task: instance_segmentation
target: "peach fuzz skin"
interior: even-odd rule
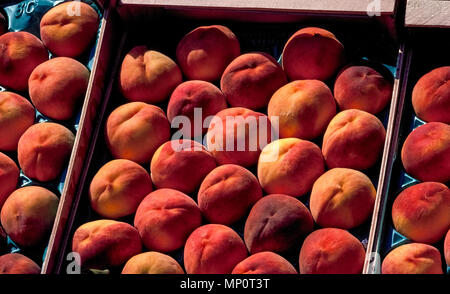
[[[17,188],[20,173],[19,169],[14,161],[9,157],[3,153],[0,152],[0,210],[8,196]]]
[[[153,251],[139,254],[129,259],[122,270],[121,274],[184,274],[184,271],[177,261],[168,255]]]
[[[447,265],[450,266],[450,228],[446,235],[444,242],[444,254]]]
[[[26,275],[31,274],[40,274],[41,269],[34,261],[27,257],[21,254],[17,253],[8,253],[0,256],[0,274]]]
[[[233,269],[232,274],[294,274],[298,274],[296,270],[291,263],[281,256],[269,251],[264,252],[260,252],[252,255],[242,261]]]

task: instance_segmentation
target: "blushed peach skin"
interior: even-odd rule
[[[310,79],[327,80],[333,76],[344,61],[344,48],[334,34],[322,28],[308,27],[299,30],[291,36],[285,45],[282,55],[282,60],[283,68],[291,81],[295,80]]]
[[[240,55],[240,47],[239,42],[234,33],[227,27],[220,25],[213,25],[209,26],[202,26],[195,29],[185,35],[178,45],[176,51],[177,60],[185,76],[191,80],[198,80],[213,81],[218,80],[229,63],[235,58]]]
[[[184,274],[184,271],[177,261],[168,255],[153,251],[149,252],[142,253],[132,257],[125,265],[121,273],[122,274]]]
[[[53,119],[60,120],[67,120],[73,117],[77,108],[84,99],[88,85],[90,72],[83,64],[74,59],[63,57],[57,57],[43,63],[36,67],[31,74],[28,82],[30,98],[33,104],[39,112]]]
[[[96,11],[89,5],[80,1],[76,2],[71,1],[57,5],[49,10],[42,18],[40,24],[40,34],[43,42],[48,49],[55,55],[75,58],[86,52],[88,48],[93,42],[97,34],[100,20]]]
[[[335,168],[326,172],[316,180],[313,186],[310,198],[310,207],[312,215],[316,223],[323,227],[331,227],[345,229],[349,229],[357,227],[367,220],[372,214],[376,196],[376,191],[370,179],[363,173],[355,170],[343,168]]]
[[[278,194],[272,194],[262,198],[253,206],[245,223],[244,234],[245,243],[250,253],[254,254],[259,252],[268,251],[280,253],[285,252],[300,244],[302,239],[313,230],[314,223],[310,212],[303,203],[291,196]]]
[[[336,103],[330,90],[326,84],[318,80],[298,80],[290,83],[282,87],[275,92],[270,100],[268,107],[268,114],[269,118],[276,117],[279,121],[279,133],[281,138],[288,138],[293,137],[310,140],[322,135],[331,119],[336,115]]]
[[[382,274],[443,274],[440,252],[434,247],[430,245],[419,243],[411,243],[409,244],[402,245],[390,251],[383,261],[381,270]]]
[[[434,181],[444,183],[450,181],[450,125],[438,122],[431,122],[417,128],[409,134],[404,143],[401,152],[401,159],[406,172],[420,181]]]
[[[197,199],[199,207],[204,217],[210,222],[228,225],[233,223],[244,217],[248,212],[252,205],[258,201],[262,196],[262,190],[256,177],[248,170],[238,165],[227,164],[218,167],[213,170],[206,176],[199,189]]]
[[[446,235],[444,242],[444,254],[446,262],[447,265],[450,266],[450,228]]]
[[[19,177],[20,173],[19,169],[14,161],[9,157],[3,153],[0,152],[0,209],[2,208],[3,204],[11,193],[15,190],[18,184]]]
[[[94,211],[106,218],[115,219],[135,213],[140,203],[152,190],[152,184],[150,176],[143,167],[131,161],[122,159],[117,159],[109,162],[102,166],[91,181],[89,192],[90,204]]]
[[[259,158],[257,173],[259,181],[264,191],[270,194],[287,194],[295,197],[299,197],[309,192],[317,178],[325,172],[325,166],[323,157],[319,147],[313,143],[308,141],[295,138],[286,138],[272,142],[263,149]]]
[[[433,244],[444,238],[445,235],[450,227],[450,190],[446,185],[435,182],[424,182],[409,187],[404,190],[398,195],[393,204],[392,211],[392,218],[395,229],[400,233],[413,241],[422,243]]]
[[[287,83],[287,79],[282,68],[273,57],[265,53],[258,52],[242,54],[233,60],[226,68],[221,78],[220,86],[229,104],[233,107],[242,107],[254,110],[260,109],[267,106],[274,92]]]
[[[244,243],[237,233],[230,228],[226,226],[218,224],[207,224],[196,229],[189,237],[186,242],[184,249],[184,265],[187,274],[230,274],[236,265],[247,257],[248,253]]]
[[[134,225],[138,230],[142,240],[147,249],[162,252],[170,252],[178,249],[182,247],[191,233],[202,224],[202,217],[201,212],[194,200],[184,193],[171,189],[159,189],[146,196],[139,206],[134,219]]]
[[[359,274],[362,272],[365,258],[365,250],[361,242],[347,231],[335,228],[326,228],[314,231],[305,239],[301,248],[299,258],[299,266],[300,274]]]
[[[5,231],[12,240],[20,246],[29,247],[37,245],[47,237],[53,225],[59,203],[58,197],[52,192],[44,188],[37,186],[26,186],[15,191],[8,197],[3,206],[1,212],[1,223]]]
[[[330,122],[325,132],[322,147],[322,152],[328,168],[349,168],[359,170],[367,169],[373,166],[382,154],[386,135],[385,129],[381,121],[375,116],[367,112],[355,109],[349,109],[338,113]]]
[[[260,252],[252,255],[242,261],[233,269],[232,274],[294,274],[298,274],[295,268],[286,259],[279,255],[269,251],[264,252]]]
[[[17,253],[8,253],[0,256],[0,274],[12,274],[16,275],[19,274],[23,275],[34,274],[40,274],[41,269],[34,261],[27,257],[21,254]]]
[[[2,65],[0,68],[0,85],[18,91],[24,91],[28,89],[28,80],[34,68],[49,58],[48,52],[43,43],[35,36],[27,32],[9,32],[0,36],[0,64]]]
[[[105,136],[108,147],[112,155],[116,158],[128,159],[140,163],[149,163],[157,148],[170,139],[170,124],[163,110],[159,107],[141,102],[132,102],[120,106],[113,111],[109,116],[106,123],[105,132]]]
[[[126,223],[112,220],[106,220],[102,219],[86,223],[77,228],[72,239],[72,251],[77,252],[80,256],[81,266],[94,269],[104,269],[121,265],[137,254],[141,253],[142,245],[138,231],[132,226]]]

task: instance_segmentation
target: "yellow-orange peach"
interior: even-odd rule
[[[86,223],[77,228],[72,239],[72,251],[77,252],[80,256],[81,265],[86,268],[103,269],[122,265],[132,257],[140,253],[142,249],[142,243],[138,231],[132,226],[126,223],[112,220],[106,220],[102,219]]]
[[[220,25],[212,25],[210,26],[202,26],[195,29],[185,35],[179,43],[176,50],[177,60],[185,76],[191,80],[197,80],[214,81],[219,79],[228,64],[235,58],[240,55],[240,45],[234,33],[227,27]]]
[[[48,122],[36,124],[27,129],[18,141],[18,158],[19,164],[24,174],[28,177],[44,182],[52,180],[58,177],[64,169],[71,154],[75,138],[73,133],[65,127],[59,124]]]
[[[138,164],[128,160],[122,159],[117,159],[109,162],[102,166],[91,181],[89,192],[90,203],[93,210],[102,216],[108,218],[115,219],[135,213],[140,203],[152,190],[152,184],[150,176],[144,168]]]
[[[350,229],[359,226],[369,218],[373,210],[376,194],[375,188],[371,181],[366,175],[359,171],[345,168],[335,168],[326,172],[316,180],[313,186],[310,198],[310,207],[312,215],[316,223],[323,227],[331,227],[345,229]]]
[[[228,225],[233,223],[244,217],[248,212],[251,207],[255,203],[262,197],[262,190],[256,177],[248,170],[238,165],[227,164],[218,167],[213,170],[206,176],[199,189],[197,199],[199,207],[204,217],[210,222]]]
[[[312,232],[304,241],[300,251],[299,260],[299,266],[300,274],[359,274],[362,272],[365,258],[365,249],[360,241],[346,230],[335,228],[324,228]]]
[[[392,207],[392,218],[395,229],[400,233],[413,241],[423,243],[433,244],[444,238],[445,235],[450,227],[450,190],[446,185],[435,182],[424,182],[407,188],[400,193],[395,200]]]
[[[169,98],[172,92],[182,81],[182,77],[181,72],[178,66],[172,59],[161,53],[153,50],[149,50],[146,46],[135,46],[125,57],[121,66],[119,81],[119,87],[124,97],[130,101],[137,101],[149,103],[157,103]]]
[[[20,275],[27,274],[25,275],[32,274],[40,274],[41,269],[34,261],[27,257],[21,254],[17,253],[11,253],[0,256],[0,274],[15,274],[13,275],[22,274]]]
[[[184,264],[187,274],[230,274],[236,265],[247,257],[248,253],[244,243],[238,234],[233,230],[226,226],[218,224],[207,224],[196,229],[189,237],[186,242],[184,249]]]
[[[293,274],[297,274],[297,271],[291,263],[281,256],[272,252],[267,251],[263,252],[260,252],[250,256],[236,265],[232,272],[232,274]]]
[[[281,138],[296,137],[302,139],[313,139],[323,134],[329,122],[336,115],[336,103],[330,90],[326,84],[318,80],[298,80],[290,83],[284,86],[275,92],[270,100],[268,107],[268,115],[273,121],[273,117],[277,118],[279,122],[279,134]]]
[[[26,186],[15,191],[8,197],[3,206],[1,212],[1,223],[5,231],[12,240],[20,246],[29,247],[37,245],[46,238],[53,225],[59,203],[58,197],[52,192],[44,188],[37,186]]]
[[[325,172],[325,166],[323,157],[319,147],[313,143],[308,141],[295,138],[286,138],[272,142],[263,149],[259,158],[257,170],[258,179],[262,187],[267,193],[274,194],[279,193],[299,197],[309,192],[317,178]]]
[[[106,123],[105,132],[106,141],[109,149],[115,158],[119,158],[128,159],[140,163],[148,163],[159,146],[170,139],[170,124],[163,110],[159,107],[141,102],[132,102],[120,106],[113,111],[109,116]]]
[[[0,209],[7,198],[16,188],[18,183],[19,177],[19,173],[20,175],[19,169],[14,161],[9,157],[3,153],[0,152]]]
[[[368,169],[376,163],[380,156],[383,150],[386,134],[385,128],[380,120],[375,116],[367,112],[355,109],[349,109],[338,113],[330,122],[325,132],[322,147],[322,153],[329,169],[338,167],[355,169],[360,170]]]
[[[70,1],[58,5],[49,10],[42,18],[40,24],[40,34],[43,42],[48,49],[54,54],[58,56],[73,57],[77,57],[84,53],[92,43],[97,34],[99,23],[99,17],[96,11],[89,5],[80,1]]]
[[[121,274],[184,274],[184,271],[177,261],[175,259],[168,255],[153,251],[139,254],[135,256],[128,260],[123,269]]]
[[[31,101],[38,111],[47,116],[53,119],[60,120],[67,120],[73,117],[76,109],[84,99],[89,80],[89,70],[82,64],[75,59],[64,57],[57,57],[43,63],[36,67],[31,74],[29,80],[29,93]]]
[[[0,68],[0,85],[19,91],[25,91],[28,87],[28,80],[34,68],[49,58],[48,52],[43,43],[35,36],[27,32],[9,32],[0,36],[0,64],[2,65]]]
[[[450,228],[446,235],[444,242],[444,255],[446,262],[447,265],[450,266]]]
[[[443,272],[440,252],[434,247],[430,245],[419,243],[412,243],[408,244],[402,245],[390,251],[383,261],[381,270],[382,274],[443,274]]]
[[[283,68],[290,80],[312,79],[325,80],[331,78],[342,64],[344,60],[344,48],[333,33],[321,28],[312,27],[308,27],[299,30],[291,36],[285,45],[282,55],[282,60]]]
[[[256,52],[241,55],[232,61],[225,70],[221,78],[220,86],[229,104],[233,107],[243,107],[254,110],[260,109],[267,106],[274,92],[287,83],[287,80],[282,68],[273,57],[265,53]]]

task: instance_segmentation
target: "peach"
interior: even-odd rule
[[[107,163],[100,168],[93,178],[90,185],[89,192],[90,204],[94,211],[106,218],[115,219],[135,213],[140,203],[152,190],[152,184],[150,176],[144,168],[138,164],[128,160],[122,159],[117,159]]]
[[[184,274],[184,271],[177,261],[175,259],[168,255],[153,251],[139,254],[135,256],[128,260],[123,269],[121,274]]]
[[[26,98],[11,92],[5,91],[0,93],[0,136],[2,139],[0,142],[0,150],[7,151],[15,151],[20,137],[35,121],[35,110],[31,103]]]
[[[218,167],[213,170],[206,176],[199,189],[197,200],[203,215],[209,222],[229,225],[241,219],[246,215],[253,204],[257,202],[262,196],[262,190],[256,177],[248,170],[238,165],[227,164]]]
[[[285,45],[282,55],[282,62],[283,68],[290,80],[315,79],[324,81],[329,79],[333,76],[344,61],[344,48],[334,34],[322,28],[308,27],[299,30],[291,36]]]
[[[75,138],[73,133],[69,129],[59,124],[48,122],[42,122],[34,125],[27,129],[19,140],[17,148],[19,165],[26,176],[39,181],[44,182],[50,181],[58,177],[64,169],[71,154]]]
[[[221,78],[220,86],[229,104],[233,107],[242,107],[254,110],[263,108],[267,106],[274,92],[287,83],[287,79],[282,68],[273,57],[265,53],[256,52],[241,55],[232,61],[225,70]]]
[[[216,163],[212,155],[206,150],[204,146],[197,142],[185,139],[187,140],[174,140],[167,142],[160,146],[153,156],[150,167],[152,180],[156,187],[161,188],[169,188],[178,190],[184,193],[190,193],[194,191],[198,188],[205,177],[210,172],[216,167]]]
[[[263,252],[260,252],[250,256],[236,265],[232,272],[232,274],[293,274],[298,274],[296,270],[291,263],[281,256],[272,252],[267,251]]]
[[[325,170],[325,165],[323,157],[319,147],[313,143],[308,141],[295,138],[287,138],[273,141],[263,149],[259,158],[257,170],[258,179],[265,192],[272,194],[285,194],[297,197],[301,196],[309,192],[317,178],[323,174]]]
[[[401,159],[406,172],[420,181],[431,181],[444,183],[450,181],[450,125],[438,122],[431,122],[417,128],[409,134],[404,143],[401,152]]]
[[[49,58],[48,52],[43,43],[35,36],[27,32],[9,32],[0,36],[0,85],[19,91],[25,91],[28,87],[28,80],[34,68]]]
[[[42,18],[40,24],[40,34],[43,42],[48,49],[55,55],[75,58],[86,52],[88,48],[93,42],[97,34],[100,20],[96,11],[89,5],[80,1],[70,1],[58,5],[49,10]]]
[[[40,274],[41,269],[34,261],[27,257],[21,254],[17,253],[11,253],[0,256],[0,274]]]
[[[251,210],[245,223],[244,234],[245,243],[250,253],[253,254],[265,251],[280,252],[280,253],[288,251],[298,245],[306,235],[310,233],[313,229],[314,222],[310,212],[303,203],[291,196],[279,194],[273,194],[264,197],[257,202]]]
[[[334,95],[338,105],[341,110],[354,109],[359,109],[374,114],[381,112],[388,104],[392,98],[393,83],[386,78],[381,74],[372,68],[367,66],[351,66],[340,72],[334,85]]]
[[[290,83],[282,87],[275,92],[270,100],[268,107],[268,114],[269,118],[277,117],[279,121],[279,133],[281,138],[295,137],[308,140],[313,139],[323,134],[329,122],[336,115],[336,103],[330,90],[326,84],[318,80],[298,80]]]
[[[105,135],[107,144],[110,151],[115,158],[119,158],[128,159],[140,163],[148,163],[159,146],[170,139],[170,124],[163,110],[159,107],[141,102],[132,102],[120,106],[113,111],[108,117],[105,128]]]
[[[206,144],[208,149],[220,165],[227,164],[234,164],[249,167],[256,164],[261,151],[271,139],[272,133],[272,128],[268,117],[262,113],[257,112],[241,107],[235,107],[233,108],[228,108],[217,113],[211,120],[206,137],[208,142]]]
[[[227,107],[225,96],[216,86],[208,82],[197,80],[193,80],[182,83],[176,87],[171,96],[168,104],[167,113],[168,119],[172,124],[176,124],[177,121],[176,116],[183,116],[189,119],[190,126],[185,126],[183,121],[183,128],[180,130],[186,139],[193,138],[200,136],[206,132],[207,128],[204,124],[206,118],[214,115]],[[201,118],[201,122],[197,120]],[[198,128],[195,124],[199,124]],[[195,116],[199,113],[198,117]]]
[[[370,179],[366,175],[359,171],[345,168],[335,168],[326,172],[316,180],[313,186],[310,198],[310,207],[312,215],[316,223],[323,227],[331,227],[345,229],[350,229],[358,226],[365,222],[371,215],[374,206],[376,195],[376,190]]]
[[[386,135],[385,129],[381,121],[375,116],[367,112],[355,109],[349,109],[338,113],[330,122],[323,137],[322,152],[328,168],[349,168],[359,170],[367,169],[373,166],[377,161],[382,153]]]
[[[86,223],[77,228],[73,236],[72,243],[72,251],[77,252],[80,256],[80,262],[83,267],[97,269],[104,269],[121,265],[137,254],[141,253],[142,245],[138,231],[132,226],[126,223],[112,220],[106,220],[102,219]]]
[[[443,274],[443,272],[440,252],[434,247],[430,245],[419,243],[410,243],[398,247],[389,252],[383,261],[381,270],[382,274]]]
[[[172,92],[182,81],[182,74],[177,64],[172,59],[161,53],[153,50],[149,50],[146,46],[136,46],[127,54],[122,62],[119,79],[119,86],[122,93],[125,98],[130,101],[136,101],[150,103],[158,103],[169,98]]]
[[[421,119],[427,122],[440,122],[450,124],[450,66],[445,66],[433,70],[421,77],[414,87],[412,94],[412,105],[417,116]]]
[[[37,245],[47,237],[53,225],[59,203],[58,197],[52,192],[44,188],[37,186],[26,186],[15,191],[8,197],[3,206],[1,212],[1,223],[5,231],[12,240],[20,246],[29,247]]]
[[[8,22],[6,18],[2,12],[0,12],[0,35],[1,35],[5,34],[8,30]]]
[[[450,228],[446,235],[444,242],[444,254],[446,262],[447,265],[450,266]]]
[[[20,174],[19,169],[14,161],[9,157],[3,153],[0,152],[0,210],[3,204],[11,193],[15,190],[18,184],[19,176]]]
[[[218,224],[207,224],[196,229],[189,237],[186,242],[184,249],[184,263],[187,274],[230,274],[236,265],[247,257],[248,253],[244,243],[238,234],[233,230],[226,226]]]
[[[138,208],[134,220],[134,225],[137,229],[146,248],[160,252],[168,252],[176,250],[182,247],[191,233],[202,224],[202,217],[201,212],[194,200],[184,193],[171,189],[163,188],[150,193],[141,203]]]
[[[335,228],[325,228],[314,231],[306,237],[301,248],[299,258],[299,266],[300,274],[359,274],[362,272],[365,258],[365,249],[360,241],[346,230]]]
[[[433,244],[444,238],[445,235],[450,227],[450,190],[446,185],[435,182],[423,182],[407,188],[400,193],[395,200],[392,207],[392,218],[395,229],[400,233],[415,242]]]
[[[219,25],[213,25],[209,26],[202,26],[195,29],[185,35],[179,43],[176,49],[176,58],[185,76],[191,80],[197,80],[214,81],[219,79],[228,64],[235,58],[240,55],[240,47],[239,42],[233,32],[227,27]]]
[[[43,63],[36,67],[31,74],[29,80],[29,94],[32,102],[39,112],[53,119],[60,120],[67,120],[73,117],[77,107],[83,101],[88,86],[90,71],[82,64],[74,59],[63,57],[57,57]]]

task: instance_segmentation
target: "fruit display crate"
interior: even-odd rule
[[[118,89],[118,76],[123,58],[130,49],[138,45],[146,45],[165,54],[175,60],[175,48],[183,36],[194,28],[203,25],[221,24],[227,26],[235,33],[241,44],[242,53],[258,51],[268,53],[278,60],[289,36],[299,29],[308,26],[316,26],[331,30],[345,46],[349,62],[353,64],[373,66],[393,82],[392,101],[378,116],[386,129],[386,141],[383,153],[375,166],[364,172],[369,176],[375,187],[383,185],[385,176],[384,171],[388,157],[387,152],[392,140],[395,116],[398,110],[399,89],[404,59],[403,48],[397,38],[396,21],[397,6],[395,1],[383,1],[379,15],[369,16],[366,9],[372,1],[342,1],[338,4],[334,1],[277,1],[273,3],[257,1],[229,1],[225,3],[218,1],[162,1],[124,0],[111,1],[102,21],[102,30],[96,56],[101,64],[93,74],[94,84],[102,100],[98,108],[92,107],[88,109],[98,112],[98,123],[91,126],[92,137],[89,144],[85,163],[73,199],[67,199],[64,204],[64,222],[59,225],[55,234],[52,251],[48,256],[47,273],[65,273],[73,264],[69,254],[72,250],[72,238],[76,229],[82,224],[102,218],[90,208],[89,193],[89,186],[93,177],[102,166],[113,158],[109,152],[104,136],[105,121],[111,111],[126,101]],[[374,227],[370,218],[366,223],[351,231],[363,244],[367,244],[370,231]],[[298,270],[298,251],[284,255]],[[374,217],[378,216],[382,195],[378,190],[375,202]],[[242,236],[245,219],[231,227]],[[182,249],[169,254],[183,265]],[[132,224],[134,215],[118,220]],[[304,195],[299,199],[308,206],[309,195]],[[120,268],[110,268],[110,272],[115,273],[120,272]],[[330,80],[326,84],[332,89],[335,80]],[[157,105],[165,110],[168,102]],[[144,164],[144,168],[149,172],[149,164]],[[321,145],[321,140],[315,140],[314,144]],[[366,259],[372,258],[368,251]],[[256,168],[252,166],[251,171],[255,172]]]

